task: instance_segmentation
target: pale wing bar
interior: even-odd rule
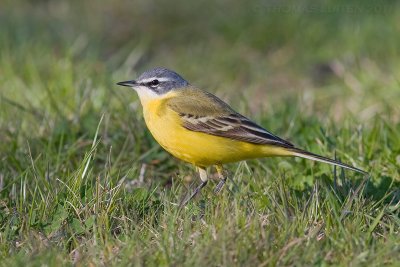
[[[189,114],[180,114],[184,123],[183,125],[186,129],[194,131],[207,133],[212,135],[224,137],[256,144],[268,144],[279,145],[285,147],[294,147],[293,144],[274,135],[245,117],[237,113],[233,113],[228,115],[215,117],[213,116],[196,116]]]

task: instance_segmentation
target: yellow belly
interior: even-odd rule
[[[231,139],[188,130],[182,126],[180,116],[173,111],[167,108],[160,108],[160,102],[153,101],[144,108],[144,117],[148,128],[158,143],[166,150],[174,156],[182,160],[198,166],[204,167],[255,158],[271,156],[285,156],[289,153],[281,148],[274,146],[254,144]]]

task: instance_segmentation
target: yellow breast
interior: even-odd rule
[[[213,165],[239,161],[252,158],[264,157],[272,155],[282,155],[286,154],[281,148],[270,146],[253,144],[231,139],[188,130],[182,126],[182,122],[180,116],[174,111],[168,108],[166,101],[168,97],[172,97],[174,93],[170,93],[164,98],[142,102],[144,113],[144,117],[148,128],[158,143],[166,150],[176,157],[180,159],[198,166],[205,167]]]

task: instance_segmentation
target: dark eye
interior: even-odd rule
[[[150,82],[150,86],[154,87],[158,85],[159,85],[159,80],[155,79],[156,80],[153,80]]]

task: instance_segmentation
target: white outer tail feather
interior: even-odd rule
[[[294,149],[289,149],[292,151],[292,155],[295,156],[303,158],[321,162],[330,164],[345,168],[350,170],[358,172],[362,174],[367,175],[368,173],[362,170],[357,168],[350,165],[345,164],[335,160],[331,159],[303,150],[296,148],[292,148]]]

